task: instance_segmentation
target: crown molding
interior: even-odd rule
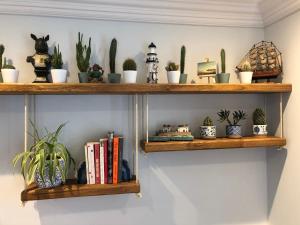
[[[65,18],[88,19],[138,22],[161,23],[169,24],[192,25],[219,26],[244,27],[251,27],[260,28],[264,27],[263,21],[259,10],[257,1],[217,0],[126,0],[58,0],[0,0],[0,14],[17,15],[42,16]]]

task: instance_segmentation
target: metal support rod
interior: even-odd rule
[[[138,162],[139,158],[138,159],[139,149],[139,122],[138,124],[139,118],[139,112],[138,101],[138,97],[137,93],[134,97],[135,113],[134,112],[135,118],[135,168],[136,182],[138,182],[139,178],[139,166]]]
[[[147,93],[145,97],[146,99],[146,141],[148,144],[149,138],[149,104],[148,99],[148,95]]]
[[[280,95],[280,137],[283,138],[284,136],[283,120],[283,96],[281,92]]]
[[[27,151],[28,145],[28,120],[29,112],[28,114],[29,110],[29,97],[30,96],[26,95],[24,97],[24,151]]]

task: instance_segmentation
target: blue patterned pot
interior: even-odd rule
[[[228,125],[226,127],[226,136],[229,138],[241,138],[242,136],[241,126],[240,125],[236,125],[232,126]]]
[[[48,165],[46,165],[44,175],[44,183],[41,176],[38,170],[36,171],[35,178],[35,183],[37,184],[39,188],[49,188],[56,187],[62,184],[63,182],[62,176],[61,173],[57,167],[55,173],[55,179],[52,183],[49,177],[49,169]],[[59,162],[62,168],[64,168],[65,164],[63,159],[59,159]]]

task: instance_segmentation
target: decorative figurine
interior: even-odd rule
[[[104,71],[102,67],[97,64],[94,64],[92,68],[91,66],[88,71],[88,82],[91,83],[106,83],[103,80],[103,75]]]
[[[148,47],[150,52],[148,53],[147,54],[146,65],[147,63],[148,68],[147,83],[156,84],[158,81],[158,65],[159,61],[157,57],[157,53],[155,52],[156,50],[156,46],[152,42]]]
[[[192,141],[194,138],[190,130],[188,125],[178,125],[177,127],[173,127],[170,125],[163,125],[162,129],[158,131],[156,135],[154,136],[150,136],[149,139],[150,142],[160,142],[165,141],[163,142],[170,141]]]
[[[215,78],[216,76],[217,70],[217,66],[215,61],[209,61],[208,57],[207,59],[206,57],[206,62],[202,62],[198,63],[198,73],[197,73],[200,79],[207,77],[208,79],[208,83],[211,83],[211,78]]]
[[[51,55],[48,54],[48,46],[47,42],[49,39],[49,35],[45,36],[47,37],[38,38],[33,34],[31,34],[31,38],[35,41],[35,49],[36,53],[32,56],[28,56],[26,61],[32,64],[34,68],[34,71],[37,77],[36,78],[34,82],[35,83],[48,83],[49,81],[48,77],[51,66]]]

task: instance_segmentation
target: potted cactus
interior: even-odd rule
[[[120,83],[121,79],[121,74],[115,73],[115,69],[116,65],[115,62],[116,58],[117,46],[117,40],[114,38],[111,42],[109,54],[109,58],[110,72],[108,75],[108,79],[109,83]]]
[[[2,68],[2,62],[3,64],[2,60],[5,49],[4,45],[0,44],[0,83],[4,82],[3,81],[1,70]]]
[[[203,124],[204,125],[200,126],[200,134],[201,138],[206,139],[215,139],[216,137],[216,126],[214,126],[212,119],[210,117],[206,117],[203,122]]]
[[[225,50],[223,48],[221,51],[221,73],[216,74],[216,82],[219,83],[229,83],[230,73],[226,73],[226,64],[225,60],[226,60]]]
[[[187,81],[187,74],[184,73],[185,69],[185,62],[186,50],[185,46],[182,46],[181,49],[180,65],[180,79],[179,83],[181,84],[185,84]]]
[[[78,73],[80,83],[87,83],[88,81],[89,75],[88,71],[89,67],[89,63],[91,55],[91,38],[89,38],[89,44],[88,46],[83,44],[83,33],[82,35],[79,31],[78,36],[78,41],[76,45],[76,55],[77,65],[80,72],[79,75]]]
[[[123,64],[123,71],[124,79],[124,83],[136,83],[137,73],[137,66],[134,60],[132,59],[126,59]]]
[[[252,115],[253,117],[253,134],[256,136],[267,136],[268,132],[267,131],[267,125],[265,111],[260,108],[256,108]]]
[[[8,64],[6,58],[4,58],[4,62],[2,66],[1,72],[4,84],[5,83],[17,83],[19,74],[19,71],[15,69],[16,68],[12,65]]]
[[[51,64],[51,70],[52,82],[55,83],[65,83],[67,78],[67,70],[63,69],[63,64],[62,55],[59,48],[59,44],[57,47],[55,45],[54,50],[54,54],[52,55]]]
[[[165,68],[167,72],[168,82],[170,84],[178,84],[180,79],[180,71],[177,69],[179,69],[179,65],[177,65],[173,62],[169,62],[167,66]]]
[[[253,71],[252,71],[250,63],[248,61],[244,61],[246,62],[242,65],[241,70],[239,73],[239,78],[241,83],[247,84],[251,84],[252,82]]]
[[[226,127],[226,136],[229,138],[241,138],[242,136],[241,124],[240,126],[239,123],[239,122],[246,119],[246,113],[241,110],[235,111],[233,113],[233,123],[229,118],[231,112],[230,111],[225,109],[226,110],[221,110],[218,112],[219,120],[221,123],[225,121],[229,124]]]

